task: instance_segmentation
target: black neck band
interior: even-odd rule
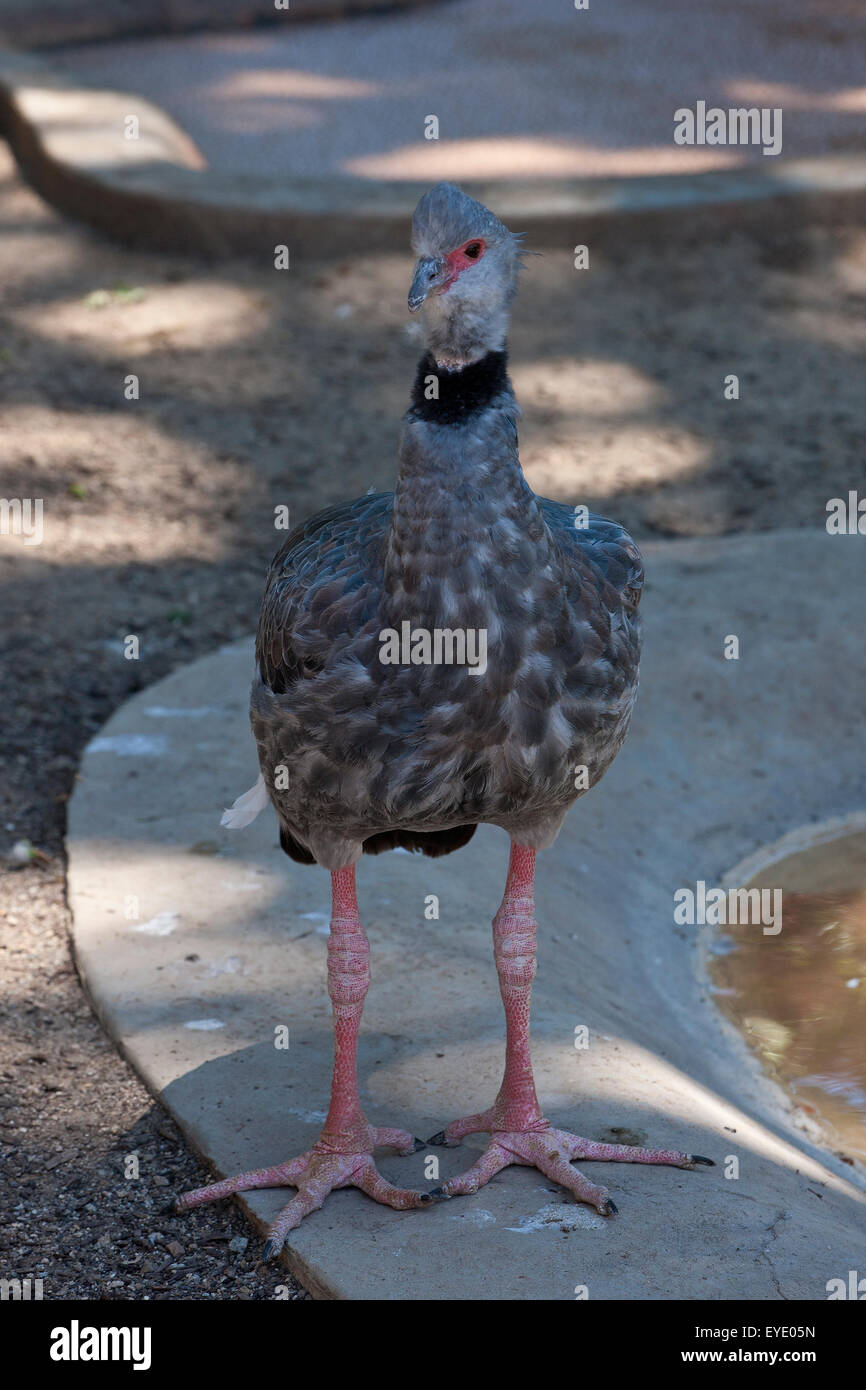
[[[489,407],[498,396],[510,388],[506,368],[508,354],[504,351],[490,351],[478,361],[457,370],[439,367],[428,352],[419,362],[412,393],[411,413],[414,417],[442,425],[460,424],[469,417]]]

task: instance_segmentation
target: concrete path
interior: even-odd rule
[[[430,182],[335,176],[291,177],[210,168],[191,137],[160,107],[135,94],[87,84],[74,73],[28,54],[0,48],[0,132],[9,142],[23,175],[52,206],[130,246],[186,251],[217,257],[238,253],[270,260],[275,245],[288,244],[292,257],[342,257],[364,251],[405,251],[412,211]],[[686,220],[695,236],[757,225],[763,235],[803,224],[859,221],[866,203],[866,156],[854,154],[800,159],[769,159],[732,169],[608,178],[490,178],[463,183],[471,194],[495,209],[508,225],[521,229],[535,248],[587,242],[595,250],[660,244]],[[125,138],[132,117],[136,138]]]
[[[179,33],[200,29],[242,29],[261,24],[292,24],[400,7],[409,7],[434,0],[285,0],[278,10],[276,0],[41,0],[37,6],[30,0],[0,0],[0,42],[28,47],[49,47],[75,42],[87,42],[128,35]]]
[[[815,1147],[814,1124],[773,1085],[713,1004],[704,967],[708,928],[674,927],[673,894],[678,887],[717,882],[739,861],[800,827],[864,823],[862,699],[866,664],[859,613],[864,601],[863,537],[828,537],[820,515],[813,531],[649,546],[644,676],[633,732],[609,778],[571,812],[557,846],[541,858],[538,891],[540,966],[534,995],[534,1050],[540,1095],[552,1121],[590,1136],[681,1147],[713,1156],[720,1166],[698,1172],[605,1165],[592,1169],[613,1193],[621,1214],[610,1222],[571,1202],[532,1169],[511,1169],[478,1194],[415,1213],[393,1213],[355,1192],[337,1193],[292,1235],[288,1259],[302,1280],[319,1296],[358,1299],[573,1299],[579,1285],[594,1299],[825,1299],[827,1281],[863,1267],[866,1173]],[[326,1107],[331,1043],[325,976],[329,881],[324,871],[287,863],[268,815],[240,834],[220,831],[219,811],[252,782],[257,768],[245,717],[252,648],[243,642],[185,668],[125,704],[88,748],[69,816],[70,889],[78,967],[103,1023],[197,1148],[221,1174],[283,1160],[310,1145]],[[500,1080],[503,1027],[490,943],[490,920],[501,896],[508,844],[501,832],[483,827],[466,850],[437,862],[394,853],[361,865],[358,891],[373,950],[373,984],[365,1013],[360,1062],[362,1093],[371,1119],[428,1136],[453,1116],[488,1104]],[[391,1180],[426,1187],[423,1153],[411,1158],[383,1155],[380,1168]],[[442,1178],[466,1166],[483,1141],[477,1136],[456,1151],[439,1151]],[[274,1215],[286,1196],[272,1191],[243,1199],[258,1225]],[[740,637],[739,661],[722,659],[727,635]],[[425,920],[425,897],[439,896],[440,919]],[[589,1048],[575,1050],[575,1028],[589,1027]],[[288,1051],[273,1045],[281,1025],[291,1032]],[[768,970],[776,938],[766,936]]]
[[[105,87],[136,92],[163,106],[196,141],[214,171],[271,178],[349,176],[365,180],[532,179],[675,174],[777,162],[757,148],[674,145],[674,111],[702,99],[711,107],[783,107],[783,157],[862,152],[866,143],[866,110],[861,59],[866,20],[851,7],[816,6],[813,0],[781,0],[732,6],[713,0],[622,0],[578,10],[566,0],[457,0],[412,11],[317,25],[280,24],[244,33],[115,43],[67,50],[59,57],[71,70]],[[439,139],[425,138],[425,119],[438,117]]]
[[[527,13],[520,0],[445,0],[395,13],[305,25],[306,6],[283,12],[287,21],[227,34],[200,34],[52,49],[50,65],[27,53],[0,48],[0,127],[27,178],[52,205],[128,244],[208,254],[272,255],[274,245],[289,244],[292,255],[346,256],[358,249],[404,251],[407,226],[419,194],[440,177],[454,177],[539,246],[587,243],[598,249],[638,237],[650,245],[687,220],[694,233],[758,224],[763,234],[798,223],[858,219],[866,202],[866,109],[856,56],[866,33],[866,15],[816,13],[810,0],[719,10],[715,0],[668,0],[649,9],[639,0],[581,10],[550,0]],[[772,118],[771,147],[781,133],[781,155],[765,156],[757,146],[676,145],[673,113],[701,101],[723,107],[764,107]],[[171,25],[214,24],[230,0],[171,0]],[[39,29],[16,24],[16,0],[0,0],[0,42],[26,44]],[[93,0],[81,11],[62,0],[39,16],[39,24],[107,16],[104,0]],[[114,10],[117,22],[157,22],[166,0],[148,0],[148,6]],[[262,12],[257,0],[231,14],[238,26]],[[439,120],[438,139],[425,139],[431,116]],[[331,0],[305,0],[320,14]],[[137,138],[128,138],[130,116],[138,122]]]

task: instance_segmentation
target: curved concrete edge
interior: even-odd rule
[[[104,228],[110,229],[110,206],[101,207],[103,181],[115,167],[128,174],[143,165],[153,177],[154,170],[205,171],[206,162],[194,143],[164,111],[142,99],[111,91],[70,84],[65,75],[31,55],[0,49],[0,131],[7,138],[23,173],[46,200],[86,221],[93,221],[98,208]],[[134,139],[126,136],[130,116],[138,123]]]
[[[827,1281],[860,1266],[866,1223],[866,1174],[821,1147],[815,1125],[770,1079],[715,1005],[702,962],[701,930],[674,927],[674,891],[700,879],[713,883],[760,847],[864,812],[861,706],[866,654],[848,602],[865,588],[860,538],[829,536],[821,530],[654,544],[647,547],[646,653],[634,728],[611,774],[569,816],[556,846],[541,857],[538,876],[539,970],[534,991],[533,1049],[541,1098],[553,1122],[595,1137],[634,1137],[714,1156],[721,1166],[695,1173],[614,1165],[598,1169],[621,1210],[613,1222],[563,1199],[532,1169],[510,1169],[477,1195],[417,1213],[392,1213],[354,1192],[337,1193],[290,1237],[288,1265],[319,1298],[573,1300],[575,1284],[587,1284],[591,1299],[825,1299]],[[269,815],[236,836],[218,829],[219,813],[256,775],[246,711],[253,648],[243,641],[183,668],[124,704],[86,750],[70,811],[68,843],[74,954],[84,985],[107,1030],[204,1159],[220,1174],[281,1161],[308,1147],[324,1114],[330,1069],[330,1013],[325,986],[328,877],[284,860]],[[372,945],[373,985],[365,1009],[359,1070],[370,1118],[426,1136],[452,1116],[488,1104],[500,1080],[503,1027],[490,946],[490,921],[501,896],[508,846],[501,832],[483,826],[467,849],[436,862],[394,853],[361,863],[358,895]],[[393,1182],[424,1187],[426,1154],[382,1155],[379,1169]],[[245,1194],[240,1204],[260,1229],[286,1201],[281,1191]],[[483,1141],[478,1135],[453,1151],[438,1151],[440,1180],[469,1165]],[[740,636],[740,660],[722,659],[729,633]],[[289,1027],[290,1047],[275,1048],[274,1029]],[[576,1051],[575,1029],[589,1028],[589,1047]],[[438,899],[439,919],[424,916],[430,893]]]
[[[818,825],[800,826],[772,843],[761,847],[724,874],[719,885],[726,890],[747,883],[759,874],[792,856],[806,853],[862,832],[866,832],[866,811],[856,811],[846,816],[836,816]]]
[[[24,175],[41,195],[60,211],[130,245],[216,256],[261,254],[285,243],[293,253],[318,258],[368,251],[405,251],[412,212],[427,184],[329,178],[295,180],[291,183],[211,171],[192,140],[161,110],[141,97],[84,86],[35,57],[0,50],[0,130],[7,137]],[[570,244],[591,239],[594,245],[664,236],[685,223],[694,230],[753,225],[787,227],[794,221],[840,221],[866,213],[866,156],[854,155],[770,162],[758,167],[693,175],[606,179],[466,182],[465,187],[537,246]],[[131,113],[139,118],[141,138],[132,141],[124,136],[124,121]]]
[[[290,0],[285,8],[278,8],[274,0],[53,0],[35,7],[32,0],[0,0],[0,42],[30,48],[48,48],[67,44],[142,36],[172,35],[200,30],[236,30],[258,25],[340,19],[372,12],[412,9],[444,0]]]

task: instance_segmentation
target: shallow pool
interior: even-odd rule
[[[801,1108],[824,1128],[829,1146],[843,1155],[866,1160],[866,833],[858,833],[793,854],[755,875],[744,887],[782,888],[782,930],[776,935],[763,934],[760,925],[726,925],[712,944],[710,970],[717,1002],[742,1031],[771,1074],[791,1091]]]

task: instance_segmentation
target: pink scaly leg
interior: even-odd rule
[[[506,1018],[506,1055],[504,1079],[491,1109],[452,1122],[428,1143],[454,1145],[471,1132],[490,1132],[491,1140],[482,1157],[464,1174],[451,1179],[430,1194],[436,1198],[474,1193],[509,1164],[533,1166],[606,1216],[617,1211],[605,1187],[594,1185],[570,1164],[573,1159],[632,1162],[692,1168],[697,1164],[712,1164],[712,1160],[678,1151],[655,1150],[594,1142],[554,1128],[543,1116],[536,1095],[530,1055],[529,1028],[531,987],[536,970],[536,930],[533,895],[535,851],[513,844],[503,901],[493,921],[494,953]]]
[[[332,872],[332,915],[328,951],[328,988],[334,1011],[334,1060],[330,1106],[322,1133],[312,1149],[285,1163],[243,1174],[185,1194],[177,1201],[178,1212],[242,1191],[279,1186],[297,1187],[298,1193],[279,1214],[269,1230],[263,1258],[268,1259],[280,1253],[288,1234],[307,1214],[321,1207],[331,1190],[354,1185],[379,1202],[403,1211],[432,1204],[432,1196],[393,1186],[377,1172],[372,1156],[375,1146],[392,1146],[405,1156],[423,1147],[422,1142],[403,1130],[371,1127],[362,1110],[357,1085],[357,1043],[363,1007],[370,981],[369,944],[359,917],[355,888],[355,868]]]

